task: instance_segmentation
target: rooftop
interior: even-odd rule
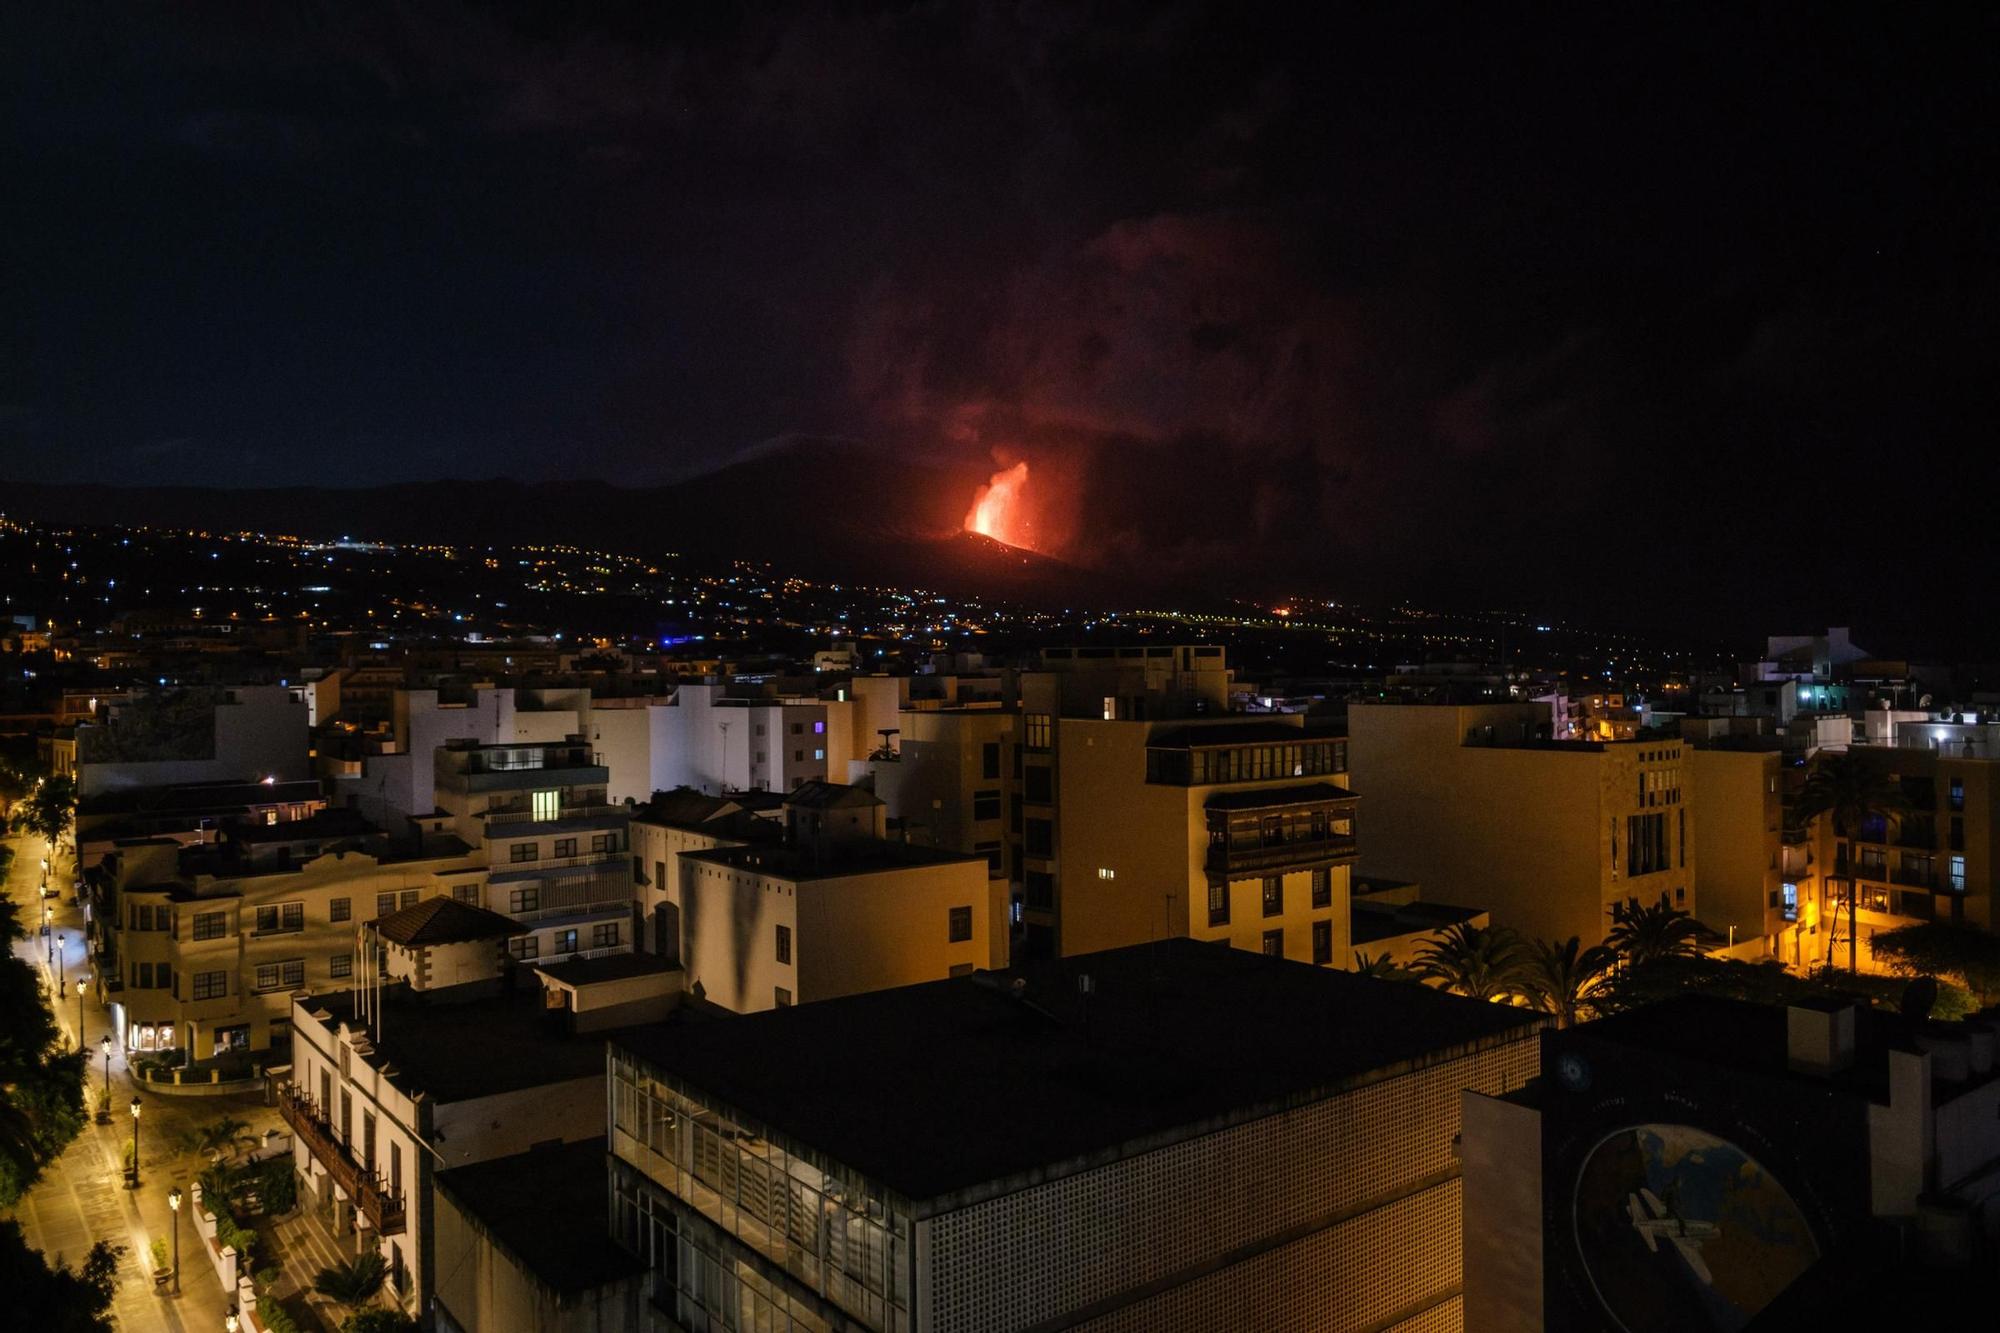
[[[252,844],[347,838],[363,838],[379,836],[382,830],[355,811],[344,807],[321,809],[306,818],[267,823],[252,822],[226,831],[231,840]]]
[[[1687,994],[1613,1015],[1572,1030],[1577,1036],[1640,1048],[1724,1068],[1840,1088],[1885,1104],[1888,1099],[1888,1055],[1893,1050],[1913,1052],[1919,1048],[1904,1017],[1861,1004],[1856,1015],[1854,1063],[1846,1070],[1829,1076],[1790,1070],[1787,1006]],[[1814,998],[1800,1006],[1830,1011],[1845,1007],[1842,1001]]]
[[[753,845],[680,853],[684,861],[691,860],[793,880],[827,879],[954,863],[987,862],[984,854],[973,855],[870,838],[811,845]]]
[[[827,809],[881,806],[885,803],[871,791],[859,787],[814,779],[805,781],[785,795],[784,803],[789,806],[818,809]]]
[[[452,993],[481,988],[459,987],[417,994],[399,986],[383,991],[384,1019],[378,1027],[370,1063],[379,1069],[387,1065],[390,1082],[408,1095],[423,1093],[437,1102],[450,1103],[600,1075],[604,1068],[604,1046],[609,1033],[565,1034],[549,1021],[540,993],[532,990],[467,999]],[[331,1034],[340,1022],[356,1023],[355,991],[300,997],[295,1003]]]
[[[626,1031],[615,1040],[683,1086],[784,1138],[813,1148],[918,1202],[1001,1182],[1120,1149],[1134,1152],[1311,1101],[1476,1047],[1527,1036],[1542,1022],[1531,1013],[1190,940],[1178,939],[740,1017],[724,1023]],[[1094,981],[1087,1017],[1077,979],[1086,973]]]
[[[324,799],[317,780],[271,783],[254,781],[193,783],[115,790],[83,798],[79,803],[78,814],[87,817],[103,814],[188,815],[275,804],[314,802]]]
[[[609,1241],[606,1205],[606,1140],[603,1136],[440,1171],[434,1182],[482,1232],[548,1289],[560,1296],[585,1292],[646,1271],[646,1264]]]
[[[1314,742],[1344,739],[1347,733],[1342,728],[1316,728],[1269,720],[1257,720],[1194,726],[1178,726],[1148,738],[1147,747],[1158,749],[1181,749],[1256,744]]]
[[[523,932],[523,928],[509,917],[445,896],[434,896],[375,919],[372,923],[377,933],[388,940],[407,946],[428,946],[506,938]]]
[[[634,952],[590,958],[576,958],[535,966],[534,970],[544,976],[571,987],[623,980],[646,975],[663,974],[680,970],[676,965],[652,954]]]
[[[1412,934],[1434,931],[1478,917],[1484,909],[1421,901],[1395,905],[1374,904],[1355,900],[1351,904],[1350,919],[1352,944],[1359,946]]]

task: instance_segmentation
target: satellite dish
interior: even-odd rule
[[[1922,1022],[1927,1020],[1937,1001],[1939,993],[1939,983],[1935,977],[1923,976],[1912,980],[1904,990],[1899,1007],[1903,1016],[1913,1022]]]

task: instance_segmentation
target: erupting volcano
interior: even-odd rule
[[[1032,528],[1024,496],[1029,470],[1026,460],[994,473],[987,483],[980,487],[964,521],[964,529],[1008,545],[1033,549]]]

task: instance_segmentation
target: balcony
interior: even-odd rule
[[[406,1223],[406,1203],[400,1195],[392,1195],[383,1188],[378,1175],[363,1168],[336,1139],[330,1125],[318,1115],[317,1109],[294,1085],[286,1084],[279,1091],[279,1107],[282,1118],[352,1201],[356,1203],[383,1236],[402,1234]]]
[[[599,803],[562,804],[553,814],[538,814],[531,809],[488,811],[483,816],[489,827],[528,823],[554,823],[563,821],[622,816],[627,813],[627,808],[621,804]]]
[[[1249,845],[1212,844],[1207,851],[1205,869],[1210,873],[1224,876],[1309,868],[1356,855],[1356,839],[1350,835]]]

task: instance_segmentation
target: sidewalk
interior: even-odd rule
[[[120,1329],[204,1333],[221,1329],[234,1300],[227,1298],[200,1250],[190,1214],[192,1181],[206,1163],[199,1155],[180,1151],[178,1144],[197,1127],[227,1114],[250,1123],[255,1134],[279,1121],[256,1097],[174,1098],[135,1088],[115,1038],[109,1066],[113,1116],[109,1125],[90,1123],[15,1209],[30,1243],[52,1261],[62,1258],[76,1264],[98,1238],[125,1245],[112,1312]],[[84,1096],[88,1114],[105,1079],[105,1062],[97,1043],[109,1030],[109,1010],[98,1002],[93,965],[87,955],[82,912],[66,898],[52,899],[55,932],[65,937],[62,960],[51,964],[49,942],[41,935],[40,862],[48,849],[38,836],[11,837],[16,856],[5,888],[20,906],[30,933],[14,950],[39,968],[51,992],[60,977],[69,987],[54,1008],[61,1029],[74,1041],[80,1012],[74,987],[80,973],[89,982],[82,1008],[83,1043],[90,1056]],[[176,1184],[184,1194],[180,1231],[181,1296],[157,1295],[152,1278],[151,1237],[158,1236],[172,1246],[173,1221],[166,1194]],[[136,1092],[139,1098],[140,1189],[124,1189],[121,1156],[134,1131],[129,1106]]]

